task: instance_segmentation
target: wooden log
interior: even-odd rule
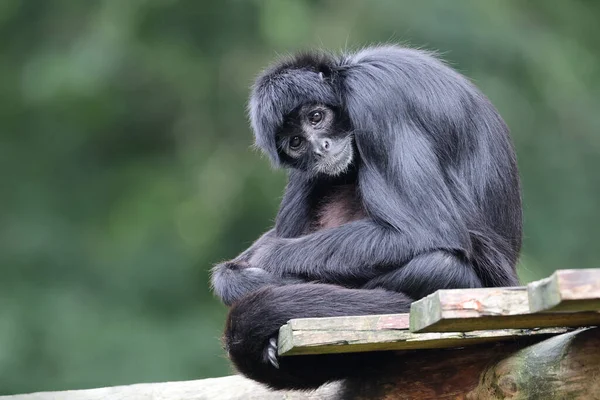
[[[83,390],[76,390],[48,392],[8,396],[0,396],[0,400],[339,400],[338,394],[340,390],[340,383],[334,383],[326,385],[311,393],[269,390],[264,386],[241,376],[229,376],[225,377],[188,381],[140,384]]]
[[[540,341],[541,336],[520,337],[512,341],[450,350],[425,350],[417,352],[399,352],[388,364],[374,365],[359,378],[351,381],[328,385],[313,392],[282,392],[270,391],[260,385],[239,376],[184,382],[145,384],[86,390],[38,393],[26,395],[0,396],[0,400],[181,400],[227,400],[255,399],[274,400],[278,399],[337,400],[441,400],[460,399],[464,400],[531,399],[558,400],[566,399],[583,400],[600,400],[600,331],[596,328],[588,328],[559,335]]]
[[[497,400],[502,399],[525,400],[541,399],[546,400],[600,400],[600,333],[597,328],[588,328],[552,337],[535,344],[523,343],[534,338],[520,338],[515,341],[492,345],[477,346],[463,349],[421,351],[398,355],[398,361],[374,370],[360,379],[343,385],[342,398],[352,400],[382,399],[391,400],[455,400]]]
[[[558,270],[548,278],[530,283],[527,287],[529,298],[530,312],[596,311],[600,310],[600,269],[580,269],[578,270]]]
[[[559,327],[576,327],[600,325],[600,312],[581,312],[565,314],[553,313],[531,314],[528,293],[528,289],[524,287],[512,287],[510,288],[492,288],[449,290],[440,290],[412,304],[410,315],[410,331],[415,332],[461,332],[488,329],[517,329]]]
[[[366,316],[298,319],[292,320],[280,328],[278,342],[278,354],[282,356],[362,352],[371,351],[428,349],[441,348],[460,347],[488,342],[495,342],[512,339],[522,336],[549,335],[564,333],[567,328],[552,328],[531,330],[515,329],[465,332],[439,333],[427,333],[421,334],[409,332],[407,328],[407,314],[396,315]]]

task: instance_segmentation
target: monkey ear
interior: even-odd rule
[[[325,76],[323,72],[321,70],[319,73],[319,79],[320,77],[321,81],[324,81],[325,80]]]

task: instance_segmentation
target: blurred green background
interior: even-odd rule
[[[524,192],[525,238],[520,272],[523,282],[548,275],[556,268],[600,267],[600,214],[597,210],[600,187],[600,2],[571,0],[403,1],[318,0],[227,1],[125,0],[103,1],[53,0],[0,0],[0,333],[0,394],[214,377],[231,373],[218,341],[226,310],[209,292],[207,271],[214,262],[234,256],[271,225],[284,186],[284,173],[272,171],[266,159],[250,148],[252,141],[244,106],[253,77],[277,55],[308,48],[349,49],[375,42],[400,42],[439,51],[488,95],[511,127],[518,152]]]

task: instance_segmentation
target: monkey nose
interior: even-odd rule
[[[325,155],[326,154],[330,151],[331,145],[331,141],[328,139],[324,139],[320,141],[319,141],[316,146],[314,151],[316,155],[321,156]]]

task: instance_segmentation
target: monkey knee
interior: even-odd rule
[[[449,252],[443,251],[438,251],[416,256],[402,267],[379,277],[374,278],[366,284],[363,288],[381,288],[405,293],[411,297],[417,299],[424,297],[440,289],[465,288],[474,288],[483,286],[481,281],[475,272],[472,264]]]
[[[441,288],[466,288],[481,287],[481,282],[474,269],[472,263],[460,256],[448,251],[437,251],[435,252],[417,256],[406,265],[406,272],[411,275],[424,278],[430,276],[433,281],[437,281]]]
[[[440,289],[467,288],[473,288],[482,286],[481,282],[470,262],[450,252],[444,251],[437,251],[435,252],[422,255],[416,257],[412,260],[402,269],[405,278],[410,282],[414,282],[413,285],[421,298]]]
[[[279,328],[287,322],[286,317],[277,313],[272,311],[275,306],[275,286],[266,286],[242,298],[232,306],[227,317],[223,341],[230,358],[239,369],[243,369],[246,362],[251,364],[268,362],[264,358],[264,350],[270,338],[277,334]]]
[[[245,296],[234,304],[231,308],[227,318],[225,336],[231,352],[234,345],[239,344],[246,346],[250,343],[262,347],[278,332],[280,327],[286,323],[289,319],[303,317],[316,317],[321,316],[319,307],[306,307],[316,298],[321,298],[324,302],[332,296],[333,285],[300,284],[296,285],[281,286],[271,285],[263,287]]]

